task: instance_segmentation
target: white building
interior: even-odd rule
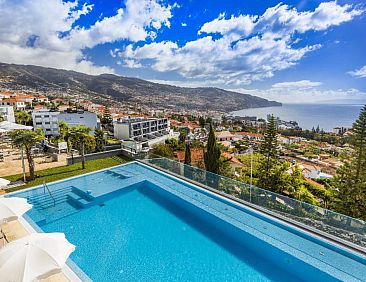
[[[25,110],[26,106],[26,104],[23,100],[15,98],[5,98],[7,99],[0,100],[0,105],[5,106],[14,106],[16,109],[21,110]]]
[[[152,118],[137,117],[133,118],[123,118],[114,123],[114,137],[121,140],[131,140],[135,141],[134,147],[137,149],[146,147],[150,147],[155,144],[164,142],[167,138],[176,138],[176,136],[170,128],[170,124],[167,118]]]
[[[74,126],[79,124],[91,128],[93,133],[95,128],[99,128],[98,118],[97,120],[97,114],[86,111],[80,110],[71,110],[63,112],[46,110],[42,109],[42,110],[32,112],[33,124],[34,129],[41,128],[47,136],[56,136],[60,134],[58,125],[60,121],[64,121],[71,126]]]
[[[0,106],[0,115],[3,119],[3,120],[15,123],[14,109],[13,106]]]
[[[333,176],[329,174],[322,172],[319,170],[313,170],[305,169],[303,170],[303,174],[306,178],[315,179],[329,179],[333,178]]]
[[[81,110],[67,110],[69,111],[60,112],[58,119],[60,122],[61,120],[72,126],[74,126],[80,124],[85,126],[86,127],[91,128],[92,132],[93,133],[96,128],[99,129],[100,125],[98,121],[97,114],[92,112]]]
[[[59,133],[58,119],[58,115],[61,113],[57,111],[51,111],[47,109],[40,109],[42,110],[32,112],[33,126],[34,130],[39,129],[39,128],[43,130],[46,136],[58,136],[60,132]]]
[[[167,118],[151,118],[137,117],[135,118],[123,118],[118,120],[114,124],[114,134],[115,138],[122,140],[135,140],[137,141],[141,139],[152,139],[164,135],[169,134],[170,126],[169,122]]]

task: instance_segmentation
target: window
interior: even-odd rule
[[[42,122],[36,122],[36,125],[42,125]]]

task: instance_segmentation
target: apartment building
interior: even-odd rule
[[[132,118],[128,117],[117,120],[114,124],[114,134],[115,138],[123,140],[137,140],[135,141],[153,139],[164,135],[168,135],[170,130],[170,126],[169,122],[167,118],[152,118],[136,117]]]
[[[59,129],[59,122],[63,121],[70,125],[70,126],[74,126],[79,124],[83,125],[92,129],[91,135],[93,133],[95,128],[99,128],[100,126],[96,115],[97,114],[82,110],[69,110],[61,112],[59,111],[54,111],[42,109],[41,110],[32,112],[33,121],[33,125],[34,129],[41,128],[44,132],[46,136],[56,136],[60,134]]]
[[[0,106],[0,116],[3,120],[15,123],[14,109],[13,106]]]
[[[46,136],[58,136],[60,132],[59,133],[59,128],[58,124],[59,120],[58,117],[60,113],[61,112],[55,111],[51,111],[47,109],[43,109],[36,111],[32,112],[33,126],[34,130],[39,129],[39,128],[43,130]]]

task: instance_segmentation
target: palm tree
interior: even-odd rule
[[[72,144],[76,144],[78,148],[79,153],[82,159],[82,169],[85,169],[85,145],[88,140],[92,137],[90,134],[91,129],[86,127],[82,125],[78,125],[70,128],[69,131],[68,135]]]
[[[29,130],[14,130],[10,132],[10,137],[14,146],[23,150],[24,149],[28,162],[29,167],[30,179],[33,180],[35,179],[35,167],[34,160],[32,152],[32,147],[44,139],[44,136],[42,130],[33,131]]]
[[[60,133],[58,137],[59,137],[59,140],[67,142],[67,147],[68,153],[72,148],[72,144],[69,137],[70,137],[70,129],[68,123],[66,123],[66,122],[62,120],[58,122],[59,129]]]
[[[15,114],[16,122],[21,124],[25,125],[29,124],[32,120],[32,116],[28,112],[22,111],[19,111],[15,112]]]

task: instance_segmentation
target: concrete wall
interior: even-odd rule
[[[145,154],[143,153],[137,153],[137,154],[131,151],[123,149],[115,149],[117,150],[113,150],[95,153],[90,154],[86,154],[85,157],[86,160],[94,160],[106,158],[116,156],[123,156],[128,157],[132,159],[136,159],[143,158]],[[67,159],[67,165],[70,165],[74,163],[78,163],[81,162],[81,156],[77,155],[79,156],[69,157]]]

